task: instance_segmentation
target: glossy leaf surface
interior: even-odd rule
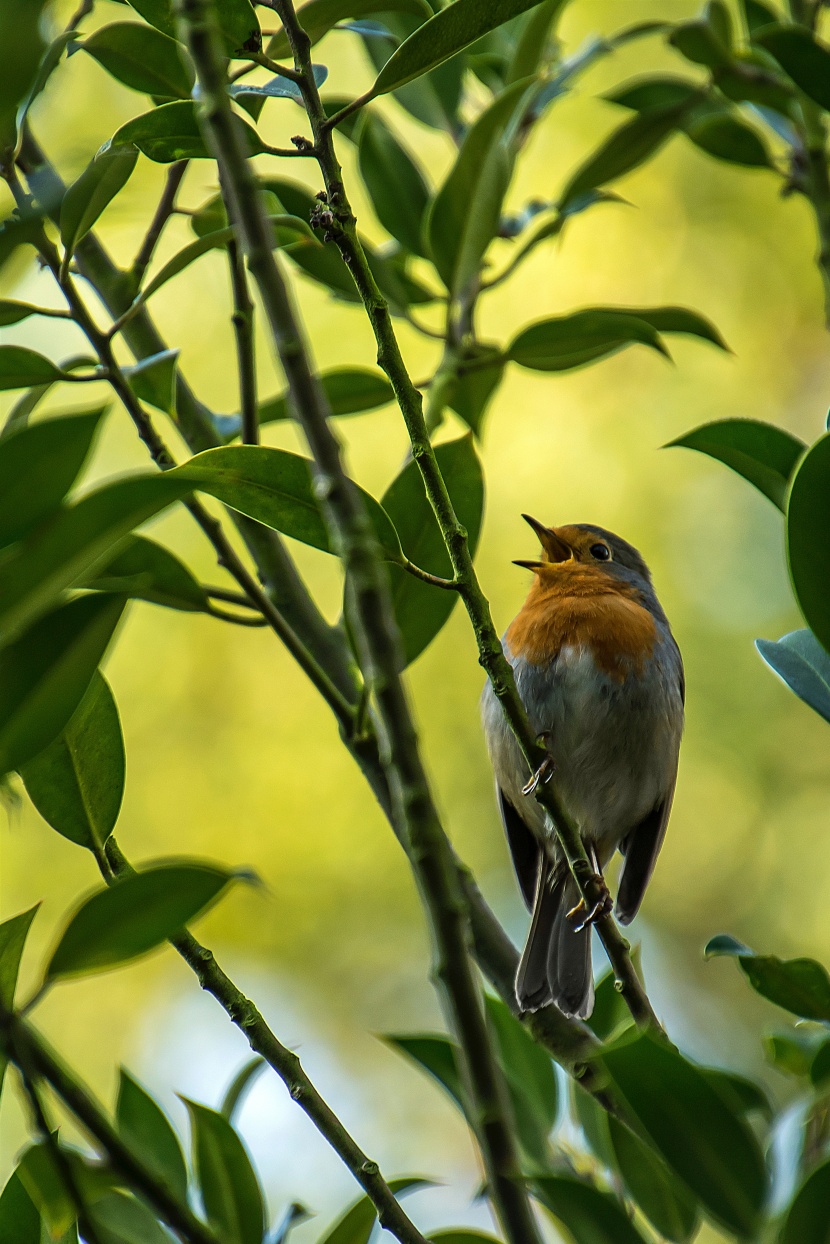
[[[88,54],[92,56],[118,81],[134,90],[153,96],[183,99],[189,100],[194,83],[193,67],[184,58],[182,47],[175,40],[155,29],[135,22],[118,22],[98,28],[80,44]]]
[[[808,628],[786,634],[779,641],[756,640],[756,648],[763,659],[790,688],[794,693],[826,721],[830,722],[830,656]]]
[[[392,387],[385,375],[378,370],[354,367],[345,367],[321,373],[319,379],[328,401],[332,415],[347,415],[373,410],[391,403],[395,399]],[[291,419],[287,392],[259,404],[259,424]]]
[[[117,195],[131,176],[138,159],[138,150],[130,144],[101,150],[77,179],[68,189],[61,204],[60,219],[61,240],[66,251],[71,254],[77,245],[90,230],[109,204]]]
[[[169,163],[184,159],[213,159],[212,154],[205,146],[193,103],[189,101],[176,101],[156,108],[133,119],[120,128],[110,141],[110,147],[132,144],[150,159],[160,163]],[[266,149],[252,126],[238,117],[238,124],[243,127],[249,154],[260,154]]]
[[[423,22],[432,16],[432,10],[425,0],[308,0],[305,4],[297,7],[297,15],[302,27],[310,37],[312,44],[318,42],[328,31],[348,18],[360,18],[376,13],[400,12],[409,14]],[[271,40],[268,46],[268,56],[273,59],[280,59],[290,54],[289,38],[281,30]]]
[[[632,344],[643,344],[664,354],[668,353],[657,330],[643,318],[597,307],[540,321],[523,330],[508,347],[507,354],[511,360],[533,370],[548,371],[568,370],[585,365],[614,353]]]
[[[727,419],[704,425],[670,442],[667,447],[686,447],[708,455],[725,464],[757,488],[781,510],[786,512],[786,498],[792,476],[807,447],[802,441],[777,426],[751,419]]]
[[[808,625],[824,648],[830,650],[830,595],[826,587],[830,579],[830,542],[826,537],[830,527],[830,434],[826,434],[813,445],[800,464],[793,480],[787,511],[787,545],[791,580],[798,603]]]
[[[260,51],[262,41],[259,24],[250,0],[222,0],[221,4],[217,5],[216,16],[229,55],[246,49]],[[152,26],[174,39],[178,36],[173,0],[130,0],[131,6]]]

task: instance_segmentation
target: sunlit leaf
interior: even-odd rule
[[[169,163],[185,159],[212,159],[213,155],[204,144],[193,102],[184,100],[165,104],[135,118],[123,125],[109,141],[107,149],[132,144],[154,162]],[[240,117],[236,122],[243,129],[249,155],[261,154],[266,148],[254,129]]]
[[[764,660],[782,679],[796,695],[827,721],[830,722],[830,656],[808,628],[786,634],[779,641],[756,640],[756,648]]]
[[[265,1215],[262,1194],[257,1177],[244,1145],[228,1120],[220,1113],[185,1098],[185,1103],[190,1114],[194,1160],[203,1201],[209,1222],[225,1244],[261,1244],[265,1227]]]
[[[88,849],[99,852],[114,828],[121,807],[125,776],[125,754],[118,711],[111,690],[102,675],[96,671],[84,698],[60,735],[43,751],[23,766],[21,773],[28,795],[44,820],[61,835]]]
[[[564,1226],[577,1244],[645,1244],[644,1238],[632,1223],[620,1201],[614,1196],[589,1183],[569,1175],[551,1175],[533,1180],[531,1185],[534,1195],[551,1213],[558,1223]]]
[[[746,946],[728,935],[720,934],[710,940],[705,949],[705,957],[734,956],[753,988],[773,1003],[805,1019],[830,1022],[830,977],[824,967],[815,960],[804,958],[783,960],[775,956],[757,956]]]
[[[751,419],[727,419],[704,425],[669,442],[668,447],[685,447],[696,450],[724,463],[757,488],[781,510],[786,512],[786,497],[790,482],[797,465],[808,447],[799,439],[777,426]]]
[[[830,434],[825,434],[810,449],[799,465],[792,483],[787,512],[787,538],[790,575],[795,595],[806,622],[824,648],[830,650],[830,594],[827,589],[830,578],[830,544],[825,536],[830,529]]]
[[[154,96],[189,100],[195,79],[192,67],[184,57],[182,47],[173,39],[151,27],[136,22],[116,22],[97,29],[79,45],[92,56],[119,82],[137,91]]]
[[[129,144],[100,150],[78,179],[68,188],[61,204],[60,219],[61,240],[67,254],[71,254],[77,245],[91,229],[106,208],[124,186],[134,170],[138,157],[138,150],[133,146]]]
[[[80,905],[68,922],[50,959],[46,972],[49,981],[101,971],[129,962],[156,949],[214,903],[235,875],[226,869],[193,862],[182,861],[163,863],[120,878],[109,887],[95,892]]]
[[[116,1124],[120,1135],[133,1151],[169,1188],[182,1202],[186,1202],[188,1181],[186,1163],[175,1131],[161,1108],[150,1095],[125,1069],[121,1068],[116,1109]]]
[[[667,350],[657,330],[644,319],[615,310],[598,308],[585,310],[540,321],[523,330],[508,347],[507,354],[511,360],[533,370],[550,371],[567,370],[585,365],[638,342],[667,355]]]

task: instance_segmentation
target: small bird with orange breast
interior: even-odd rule
[[[627,925],[638,911],[665,834],[675,785],[684,714],[684,680],[682,658],[642,557],[630,544],[600,527],[582,524],[551,528],[523,515],[540,538],[543,559],[516,563],[535,572],[528,598],[506,633],[502,643],[532,727],[550,755],[530,784],[525,761],[489,682],[482,698],[483,721],[503,822],[522,894],[533,918],[516,979],[516,997],[521,1010],[535,1010],[552,1001],[566,1016],[590,1016],[594,999],[591,963],[591,924],[608,906],[587,914],[547,813],[533,795],[534,781],[549,781],[576,824],[598,877],[618,847],[624,857],[616,904],[617,919]]]

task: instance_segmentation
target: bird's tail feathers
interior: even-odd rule
[[[576,932],[567,919],[567,912],[578,903],[580,895],[577,886],[566,869],[553,869],[548,861],[541,858],[531,925],[517,974],[515,988],[517,1001],[522,1011],[535,1011],[552,1001],[567,1017],[588,1018],[595,1002],[591,959],[591,926]]]

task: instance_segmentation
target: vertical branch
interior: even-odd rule
[[[187,169],[188,160],[174,162],[167,170],[164,188],[147,232],[140,246],[130,270],[130,276],[137,291],[149,265],[162,232],[175,208],[176,196]]]
[[[227,246],[234,305],[232,320],[236,344],[238,371],[241,420],[241,439],[244,444],[255,445],[259,443],[259,432],[255,359],[254,328],[254,305],[250,295],[243,260],[236,241],[231,241]]]
[[[237,122],[230,107],[213,6],[209,0],[177,0],[179,26],[195,65],[201,89],[200,115],[207,142],[215,154],[229,198],[229,214],[239,230],[287,379],[294,410],[304,429],[315,461],[315,486],[346,572],[349,605],[367,685],[374,698],[383,765],[389,779],[393,816],[404,839],[430,921],[435,950],[435,968],[461,1048],[473,1109],[473,1122],[484,1159],[490,1194],[511,1244],[532,1244],[540,1238],[523,1182],[511,1126],[505,1086],[494,1057],[480,993],[470,957],[470,937],[465,902],[454,861],[432,799],[400,674],[402,661],[388,587],[374,533],[358,494],[343,470],[339,445],[329,425],[327,403],[317,378],[311,371],[303,337],[273,251],[269,226]]]

